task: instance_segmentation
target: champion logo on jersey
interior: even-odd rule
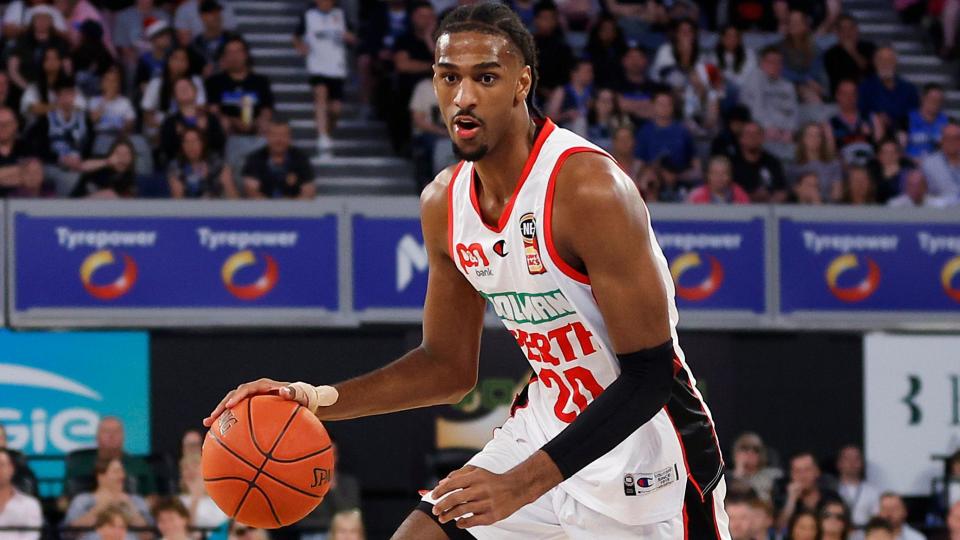
[[[505,244],[506,244],[505,240],[500,239],[493,246],[493,250],[498,256],[502,257],[506,257],[508,254],[506,250]]]
[[[535,216],[531,211],[521,216],[520,221],[520,229],[524,244],[526,262],[528,271],[532,275],[536,275],[546,273],[539,250],[537,239],[537,230]]]

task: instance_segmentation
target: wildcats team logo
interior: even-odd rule
[[[535,217],[531,211],[520,217],[520,228],[524,244],[525,256],[528,272],[533,275],[542,274],[546,272],[545,268],[542,263],[542,259],[539,250],[537,239],[537,231]]]

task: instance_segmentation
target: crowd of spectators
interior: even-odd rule
[[[237,23],[232,5],[214,0],[16,0],[3,3],[3,30],[0,42],[0,196],[125,198],[143,196],[185,198],[312,198],[315,194],[308,156],[292,145],[288,125],[274,114],[275,104],[271,83],[253,64],[248,43],[235,31]],[[270,150],[248,159],[262,145]]]
[[[95,447],[73,451],[67,455],[62,495],[41,505],[36,481],[23,454],[7,447],[5,430],[0,423],[0,540],[35,540],[58,537],[65,540],[226,540],[363,540],[365,536],[360,507],[360,487],[355,477],[340,470],[333,477],[330,490],[321,504],[292,530],[279,529],[271,532],[246,527],[229,519],[207,494],[200,467],[202,436],[198,430],[189,430],[183,435],[177,464],[172,471],[164,468],[164,459],[153,464],[143,457],[126,454],[124,428],[119,418],[106,416],[97,425]]]
[[[539,60],[538,104],[542,111],[557,123],[580,134],[614,154],[648,201],[714,203],[760,202],[945,207],[960,202],[960,126],[944,112],[945,88],[933,83],[919,87],[902,76],[896,51],[889,45],[862,39],[856,18],[842,12],[839,0],[805,2],[732,0],[722,14],[716,2],[527,1],[510,0],[535,37]],[[376,4],[361,15],[357,51],[362,100],[387,119],[396,151],[413,157],[421,185],[454,159],[431,87],[432,33],[443,13],[462,1],[404,2],[395,0]],[[405,112],[392,105],[399,99],[410,104]],[[729,164],[711,157],[726,156]]]

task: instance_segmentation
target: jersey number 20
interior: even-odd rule
[[[547,388],[552,388],[556,385],[559,392],[558,398],[553,410],[557,418],[566,423],[572,423],[580,413],[584,411],[588,403],[580,389],[580,385],[592,395],[592,399],[596,399],[602,393],[603,389],[588,369],[580,366],[576,366],[563,371],[562,376],[549,368],[540,369],[539,377]],[[572,400],[578,410],[574,412],[566,412],[567,404]]]

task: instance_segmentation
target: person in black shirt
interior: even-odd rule
[[[647,77],[648,60],[646,52],[638,47],[630,47],[622,58],[622,66],[621,79],[618,85],[618,99],[621,109],[628,114],[633,122],[638,125],[651,118],[653,112],[652,105],[653,95],[664,88]]]
[[[23,141],[17,137],[19,125],[18,119],[13,110],[5,106],[0,106],[0,197],[7,197],[13,195],[38,196],[43,178],[43,173],[41,164]]]
[[[71,77],[67,76],[59,78],[54,85],[55,99],[54,108],[44,115],[37,118],[27,131],[24,138],[34,144],[37,153],[47,165],[44,172],[46,179],[55,184],[58,194],[66,195],[73,191],[82,170],[83,160],[90,154],[93,138],[93,130],[85,114],[76,108],[76,100],[77,90],[75,80]]]
[[[136,152],[132,143],[126,137],[119,137],[114,142],[104,158],[85,160],[80,167],[83,173],[70,195],[72,197],[114,198],[133,198],[136,193]]]
[[[749,108],[738,104],[731,108],[725,115],[725,120],[723,128],[713,140],[711,144],[711,155],[722,155],[732,160],[740,152],[739,143],[739,138],[746,123],[751,121],[751,114]]]
[[[175,82],[173,96],[177,105],[177,112],[167,117],[161,126],[160,133],[161,167],[179,155],[182,136],[186,129],[193,128],[199,130],[204,139],[206,148],[211,153],[223,158],[226,144],[226,137],[220,122],[211,114],[206,112],[202,107],[197,104],[197,90],[191,78],[184,78]]]
[[[563,32],[560,26],[558,10],[552,0],[542,0],[534,7],[534,38],[538,55],[538,72],[537,93],[540,103],[545,103],[555,89],[567,83],[569,79],[569,71],[573,61],[573,54],[565,39]]]
[[[859,39],[859,31],[858,24],[852,16],[845,14],[838,17],[837,30],[838,43],[827,50],[823,60],[830,84],[830,94],[834,95],[840,82],[845,79],[850,79],[857,83],[873,71],[872,59],[876,48],[874,44]]]
[[[267,143],[265,147],[250,154],[247,158],[242,170],[243,188],[247,197],[256,199],[275,198],[288,198],[311,199],[315,197],[316,193],[312,168],[308,157],[300,150],[291,146],[291,129],[285,122],[271,121],[266,133]]]
[[[765,202],[782,203],[787,199],[787,186],[782,164],[778,159],[763,149],[763,128],[757,123],[752,121],[744,125],[740,138],[740,151],[733,160],[733,169],[734,181],[742,187],[750,196],[753,202]]]
[[[611,15],[601,15],[590,33],[586,49],[589,58],[593,65],[595,84],[597,88],[604,88],[615,89],[618,85],[622,71],[621,60],[627,49],[626,41],[616,19]]]
[[[227,41],[237,36],[237,35],[224,29],[222,13],[222,6],[215,0],[204,0],[199,5],[199,12],[203,27],[203,32],[193,37],[190,43],[192,51],[205,62],[202,71],[204,77],[208,77],[219,71],[218,64],[220,52]]]
[[[224,43],[221,58],[224,71],[207,79],[205,86],[209,109],[220,118],[224,128],[228,134],[252,135],[264,133],[273,113],[274,99],[269,79],[252,72],[248,44],[241,37],[232,37]]]
[[[417,2],[412,6],[409,17],[410,31],[399,37],[394,45],[393,60],[395,69],[394,102],[403,106],[390,107],[387,119],[394,150],[404,154],[408,151],[412,126],[407,108],[414,89],[419,81],[432,76],[435,44],[433,33],[437,23],[437,17],[430,2]]]
[[[34,7],[27,31],[18,39],[9,59],[7,66],[11,81],[21,89],[25,89],[29,83],[35,80],[39,76],[45,52],[49,48],[56,48],[61,52],[60,57],[68,57],[69,47],[68,42],[57,34],[53,26],[52,7],[48,6]]]

